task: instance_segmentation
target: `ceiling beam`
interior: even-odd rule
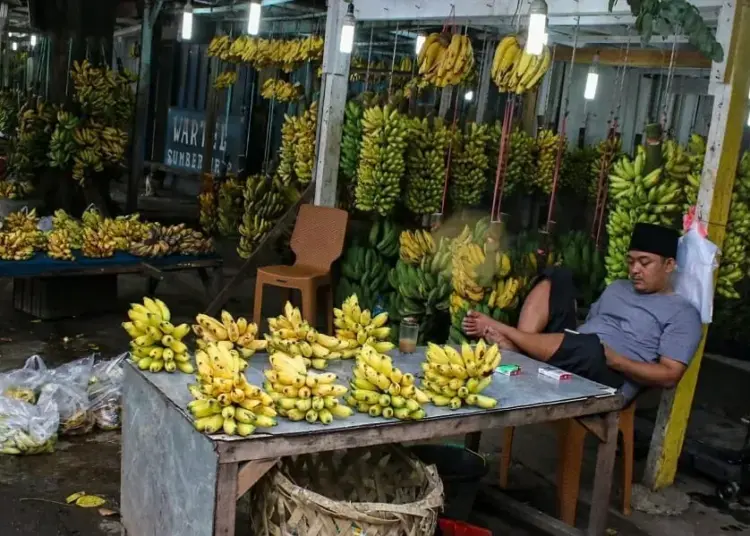
[[[670,68],[671,49],[653,49],[631,48],[627,53],[627,62],[625,62],[627,51],[623,48],[592,48],[577,49],[575,55],[575,64],[591,64],[595,55],[599,53],[599,64],[605,65],[619,66],[625,64],[630,67],[651,68]],[[697,51],[679,50],[675,52],[673,68],[711,68],[711,61]],[[566,46],[557,46],[555,50],[555,61],[571,61],[573,48]]]
[[[640,48],[640,40],[639,36],[634,34],[629,36],[625,35],[578,35],[577,42],[578,47],[596,44],[618,44],[627,45],[628,43],[633,47]],[[649,46],[667,45],[671,46],[675,41],[679,44],[689,43],[688,38],[684,36],[675,36],[666,38],[652,38]],[[550,40],[556,44],[570,46],[574,46],[574,38],[568,34],[565,34],[560,37],[551,34]]]

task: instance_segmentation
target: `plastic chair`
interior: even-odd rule
[[[584,446],[587,430],[574,419],[565,419],[557,423],[559,456],[557,478],[557,498],[559,519],[570,525],[575,525],[576,514],[580,485],[580,478]],[[633,402],[620,411],[618,424],[622,446],[622,510],[624,515],[631,515],[631,503],[633,472],[635,403]],[[502,451],[500,455],[500,467],[499,484],[501,488],[508,488],[508,475],[511,459],[514,427],[508,427],[503,430]]]
[[[260,325],[262,318],[263,290],[266,285],[299,290],[302,297],[301,314],[314,327],[317,317],[317,292],[322,287],[327,287],[327,312],[328,332],[333,333],[333,291],[331,287],[331,266],[342,254],[348,219],[348,213],[340,209],[305,204],[300,207],[290,244],[296,256],[295,262],[293,266],[281,265],[261,267],[257,270],[253,320]]]

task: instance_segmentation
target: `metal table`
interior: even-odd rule
[[[498,407],[492,410],[465,408],[454,411],[427,405],[427,418],[415,423],[371,417],[361,414],[327,425],[291,422],[280,418],[278,426],[246,438],[217,435],[209,437],[194,430],[186,405],[191,398],[186,386],[194,379],[189,375],[144,373],[131,364],[125,367],[121,511],[125,531],[132,536],[233,536],[235,532],[236,503],[281,457],[329,450],[439,438],[503,427],[577,418],[599,439],[594,489],[588,528],[585,535],[600,536],[605,533],[617,439],[617,412],[623,405],[623,398],[612,389],[578,377],[558,382],[538,374],[539,363],[516,353],[503,352],[503,362],[521,365],[522,374],[512,377],[497,375],[485,394],[499,399]],[[406,372],[418,373],[423,356],[421,351],[407,356],[394,353],[394,364]],[[249,383],[262,385],[262,370],[268,366],[266,354],[252,358],[246,373]],[[351,376],[351,360],[331,363],[330,370],[339,374],[339,383],[347,384]],[[570,528],[561,529],[560,522],[550,517],[546,529],[557,534],[583,533]]]

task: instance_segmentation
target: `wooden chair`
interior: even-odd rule
[[[566,419],[556,423],[558,427],[558,443],[559,455],[557,477],[557,491],[558,513],[562,521],[573,526],[575,523],[584,445],[587,431],[576,419]],[[619,412],[619,430],[622,443],[622,510],[625,515],[631,514],[631,504],[633,469],[635,403],[633,402]],[[508,427],[503,430],[502,451],[500,455],[500,463],[499,486],[505,489],[508,485],[508,474],[511,461],[514,427]]]
[[[290,266],[283,265],[260,267],[257,271],[253,320],[260,325],[262,318],[263,289],[266,285],[299,290],[302,297],[301,314],[314,327],[317,319],[317,294],[320,287],[327,287],[327,312],[328,332],[333,333],[333,290],[331,286],[331,266],[342,254],[348,219],[348,213],[340,209],[305,204],[300,207],[291,240],[291,248],[296,256],[294,265]]]

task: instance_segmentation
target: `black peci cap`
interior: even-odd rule
[[[639,251],[659,255],[666,258],[676,258],[679,238],[679,233],[673,229],[654,224],[646,223],[637,223],[632,234],[629,250]]]

